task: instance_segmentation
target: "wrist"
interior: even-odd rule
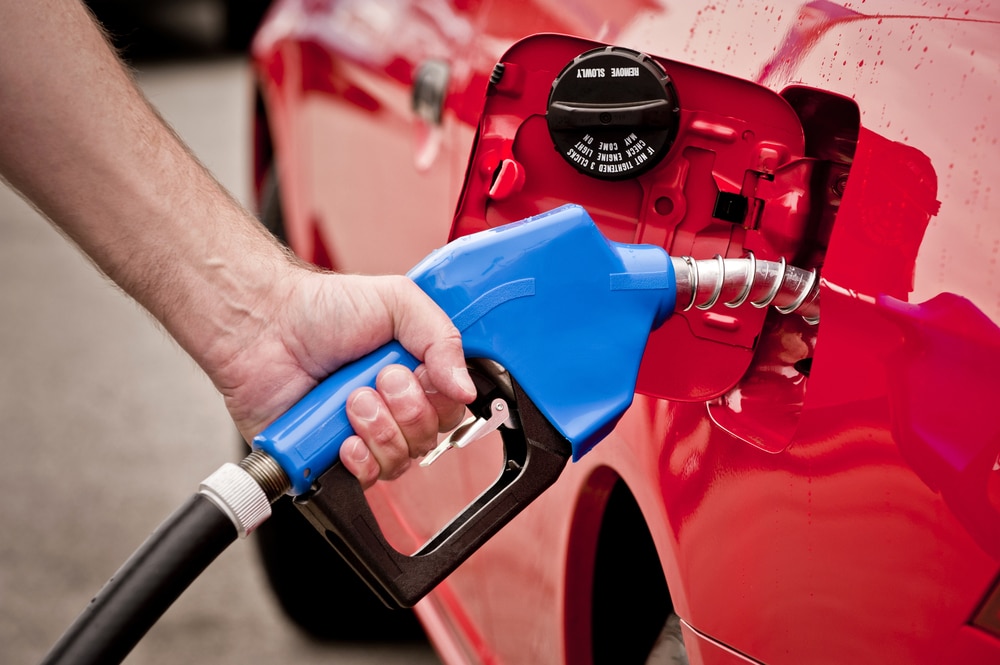
[[[268,237],[247,242],[233,242],[215,252],[209,251],[187,268],[191,273],[187,288],[178,291],[162,315],[156,314],[177,341],[220,388],[227,384],[226,371],[244,356],[253,354],[255,348],[277,345],[280,334],[275,329],[282,317],[280,313],[294,296],[296,284],[311,271]]]

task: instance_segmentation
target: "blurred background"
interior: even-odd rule
[[[257,26],[270,4],[270,0],[86,0],[88,5],[108,31],[125,57],[131,60],[163,58],[196,58],[221,52],[240,53],[247,49]]]
[[[16,194],[0,184],[0,448],[4,452],[0,480],[0,664],[37,663],[100,588],[155,527],[196,490],[199,482],[223,463],[243,454],[220,397],[192,361],[141,310],[98,274],[88,261]],[[235,197],[250,205],[250,147],[251,75],[245,53],[253,27],[267,7],[263,0],[95,0],[92,6],[134,68],[149,99]],[[204,664],[439,664],[427,641],[334,643],[313,640],[288,622],[269,591],[254,544],[242,541],[231,546],[167,612],[125,662],[133,665]]]

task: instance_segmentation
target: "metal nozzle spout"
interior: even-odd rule
[[[819,276],[815,269],[810,271],[787,265],[783,258],[778,261],[758,261],[751,252],[747,258],[723,258],[719,255],[707,260],[696,260],[690,257],[671,257],[677,282],[677,311],[685,311],[695,308],[708,310],[721,301],[725,306],[735,308],[747,303],[758,308],[773,306],[782,314],[800,314],[808,323],[815,324],[819,322]]]

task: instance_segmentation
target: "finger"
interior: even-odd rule
[[[409,451],[406,440],[381,396],[373,389],[365,387],[354,390],[348,399],[347,416],[356,434],[361,437],[380,468],[379,478],[385,480],[396,478],[408,468],[410,461]]]
[[[437,414],[422,386],[412,372],[400,365],[391,365],[380,371],[376,381],[376,386],[384,402],[387,406],[404,440],[411,458],[422,456],[436,446],[439,426]]]
[[[424,363],[427,368],[429,377],[433,386],[437,387],[442,394],[453,400],[466,404],[470,403],[476,396],[475,386],[468,372],[460,337],[456,330],[456,338],[441,337],[429,346],[424,354]]]
[[[466,418],[466,408],[464,403],[454,400],[439,392],[432,382],[425,365],[421,365],[415,370],[414,374],[420,383],[429,402],[437,414],[439,432],[448,432],[456,428]]]
[[[363,489],[371,487],[378,479],[381,472],[380,466],[360,436],[354,435],[345,440],[340,451],[340,461],[359,481]]]
[[[393,295],[397,314],[395,336],[405,347],[424,361],[433,384],[441,393],[454,400],[469,404],[475,397],[475,387],[468,373],[463,352],[460,333],[448,317],[433,300],[409,279],[392,281]]]

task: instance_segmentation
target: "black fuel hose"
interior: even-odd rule
[[[189,585],[237,538],[238,532],[230,517],[204,494],[195,494],[160,525],[107,583],[57,642],[43,661],[41,665],[104,665],[121,662],[152,626]]]
[[[271,515],[271,504],[288,490],[288,481],[280,466],[264,453],[253,451],[237,465],[225,464],[203,481],[199,492],[191,497],[157,528],[106,584],[56,643],[41,663],[45,665],[113,665],[122,662],[136,644],[190,584],[238,537],[244,538]]]

